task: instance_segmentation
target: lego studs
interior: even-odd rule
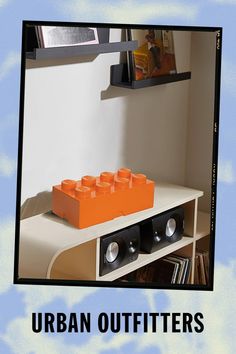
[[[66,179],[61,182],[61,186],[62,190],[67,191],[71,191],[75,189],[76,185],[77,182],[73,180],[67,179]]]
[[[75,189],[75,196],[79,199],[87,199],[91,197],[91,194],[92,192],[90,188],[85,186],[80,186]]]
[[[103,182],[107,182],[112,183],[114,180],[114,173],[110,172],[102,172],[100,175],[100,181]]]
[[[128,180],[131,176],[131,170],[127,168],[122,168],[118,170],[118,176],[122,178],[128,178]]]
[[[84,176],[79,180],[64,179],[59,186],[53,186],[52,207],[52,211],[57,215],[76,227],[83,228],[113,219],[122,215],[126,215],[149,208],[153,207],[154,193],[154,182],[148,179],[145,175],[140,173],[134,174],[127,168],[121,168],[114,173],[109,171],[102,171],[99,176]]]
[[[99,195],[110,194],[111,192],[111,184],[107,182],[97,182],[96,184],[95,191],[96,189],[96,194]]]
[[[133,185],[139,185],[146,184],[146,179],[147,181],[146,175],[142,174],[132,174],[132,181]]]
[[[91,197],[92,191],[95,191],[98,195],[107,194],[111,193],[113,184],[116,191],[117,190],[124,190],[130,187],[130,181],[132,181],[131,185],[133,186],[146,184],[147,179],[144,174],[132,174],[130,169],[126,168],[122,168],[117,171],[117,174],[110,172],[102,172],[99,179],[93,176],[83,176],[80,183],[74,180],[66,179],[61,182],[61,189],[67,192],[75,191],[75,196],[80,199]]]
[[[89,187],[95,187],[96,181],[96,177],[92,176],[83,176],[81,180],[81,184],[84,186]]]
[[[115,182],[115,189],[118,190],[124,190],[128,188],[129,188],[129,179],[126,178],[116,177]]]

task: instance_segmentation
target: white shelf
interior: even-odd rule
[[[210,234],[210,214],[200,211],[198,211],[197,222],[197,228],[196,235],[195,239],[198,240]]]
[[[146,253],[139,254],[138,259],[135,261],[128,264],[109,273],[103,276],[98,277],[96,280],[103,281],[112,281],[124,276],[124,275],[144,266],[154,261],[167,255],[180,249],[181,248],[193,243],[193,238],[184,236],[182,239],[161,249],[150,254],[144,254]]]
[[[154,207],[146,210],[117,218],[110,221],[83,229],[77,229],[58,217],[50,213],[38,215],[21,221],[20,226],[20,251],[19,274],[20,277],[46,278],[48,269],[58,256],[64,251],[113,232],[139,222],[160,213],[164,211],[188,202],[202,196],[204,192],[181,186],[157,182],[155,190]]]
[[[65,249],[76,246],[83,243],[118,230],[139,222],[160,213],[164,211],[185,203],[203,195],[204,194],[200,191],[180,186],[163,183],[157,183],[155,189],[154,207],[143,211],[134,213],[126,216],[122,216],[106,222],[82,229],[78,229],[72,226],[65,221],[50,212],[45,214],[41,214],[21,221],[20,230],[20,235],[24,237],[32,235],[33,237],[41,242],[50,243],[51,247],[58,249],[59,248]]]

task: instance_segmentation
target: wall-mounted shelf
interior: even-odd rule
[[[191,72],[186,72],[168,75],[163,75],[158,77],[142,80],[137,80],[129,81],[128,78],[128,72],[127,65],[125,64],[120,64],[116,65],[112,65],[111,68],[111,85],[126,88],[132,89],[136,89],[159,85],[174,82],[185,80],[187,80],[191,78]]]
[[[96,55],[106,53],[119,52],[136,50],[137,46],[137,41],[123,41],[121,42],[102,43],[96,44],[87,45],[71,46],[60,47],[46,48],[36,48],[31,52],[26,52],[26,58],[36,60],[51,59],[70,58],[79,56],[84,55]]]
[[[129,41],[109,42],[109,28],[97,28],[99,44],[81,45],[77,45],[68,46],[45,48],[39,48],[36,33],[35,26],[28,26],[27,31],[27,38],[26,59],[41,60],[50,59],[54,59],[71,58],[88,55],[96,55],[104,53],[120,52],[127,51],[132,51],[136,49],[138,45],[138,41]]]

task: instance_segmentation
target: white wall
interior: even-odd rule
[[[189,87],[191,81],[186,81],[136,90],[123,89],[110,86],[110,65],[119,63],[120,53],[98,55],[96,58],[83,58],[82,60],[45,62],[39,65],[28,61],[26,71],[25,92],[24,135],[22,186],[22,205],[27,198],[32,197],[41,192],[51,190],[52,185],[60,183],[61,179],[70,178],[78,179],[85,174],[98,174],[103,170],[115,170],[122,166],[130,167],[137,171],[146,173],[151,177],[159,178],[184,185],[185,173]],[[176,48],[177,66],[181,70],[189,70],[191,33],[176,32],[175,37],[178,44]],[[112,38],[120,38],[120,30],[112,30]]]
[[[191,64],[191,70],[192,74],[190,82],[189,118],[188,124],[187,143],[186,176],[186,185],[199,189],[204,191],[204,197],[199,200],[200,209],[210,212],[211,194],[212,153],[213,144],[214,101],[215,71],[216,33],[204,32],[192,32]]]

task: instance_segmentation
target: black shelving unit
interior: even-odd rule
[[[112,65],[111,68],[111,85],[126,88],[132,89],[136,89],[159,85],[169,83],[181,81],[190,79],[191,77],[191,72],[186,72],[167,75],[163,75],[158,77],[146,79],[144,80],[131,80],[131,82],[128,78],[128,71],[127,64],[120,64],[116,65]]]

